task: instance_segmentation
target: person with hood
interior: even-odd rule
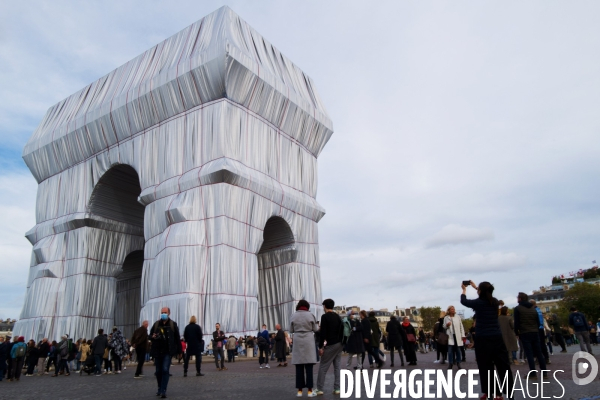
[[[17,341],[12,347],[10,355],[12,360],[12,376],[11,381],[14,380],[19,381],[22,372],[25,356],[27,351],[27,347],[24,341],[24,336],[19,336]]]
[[[461,284],[462,291],[461,298],[461,304],[474,310],[477,317],[476,328],[477,344],[475,348],[476,361],[479,369],[480,386],[483,390],[482,399],[501,398],[501,391],[497,381],[492,378],[492,384],[495,383],[493,393],[488,392],[489,386],[488,376],[492,376],[495,367],[499,381],[503,383],[506,378],[505,393],[512,394],[514,383],[512,371],[510,366],[508,353],[506,349],[498,321],[498,309],[499,303],[497,299],[493,297],[494,286],[488,282],[481,282],[478,287],[470,280],[470,285],[477,290],[478,298],[471,300],[466,298],[466,286]]]
[[[187,346],[184,358],[184,377],[186,377],[188,369],[190,357],[194,355],[196,366],[196,376],[205,376],[201,373],[202,351],[204,350],[203,345],[203,333],[201,327],[197,323],[197,318],[193,314],[190,318],[189,323],[184,329],[184,338]]]
[[[386,325],[386,331],[388,334],[388,346],[390,353],[391,358],[391,362],[390,367],[394,367],[394,349],[397,349],[399,357],[401,362],[401,366],[404,366],[404,360],[401,348],[403,347],[402,337],[400,332],[402,329],[395,315],[391,315],[390,318]]]
[[[349,335],[346,344],[346,351],[348,354],[346,368],[350,368],[353,358],[355,354],[357,358],[357,365],[354,369],[362,368],[364,358],[365,350],[362,333],[362,325],[354,316],[354,310],[349,310],[343,320],[344,327],[349,330]]]
[[[278,363],[278,367],[287,367],[286,350],[286,339],[285,334],[280,324],[277,324],[276,327],[277,332],[275,337],[276,347],[275,352]]]
[[[180,340],[181,336],[176,322],[170,319],[170,308],[162,307],[160,313],[160,319],[154,323],[150,331],[150,340],[152,341],[151,354],[154,358],[156,370],[155,375],[157,380],[158,388],[156,395],[166,399],[166,393],[170,374],[171,358],[181,353],[181,344]]]
[[[108,347],[108,340],[104,334],[103,329],[98,329],[98,335],[94,339],[91,346],[92,354],[94,357],[96,364],[96,368],[95,375],[99,377],[102,373],[102,364],[103,358],[105,351]]]
[[[120,331],[117,326],[113,326],[111,340],[110,338],[109,345],[111,348],[111,353],[112,359],[114,363],[114,369],[113,373],[120,374],[122,370],[122,359],[127,356],[127,345],[124,337]]]
[[[529,378],[537,378],[537,373],[535,367],[534,356],[538,359],[541,370],[546,370],[546,362],[541,347],[539,332],[539,327],[540,323],[538,314],[536,309],[529,300],[527,294],[520,292],[517,297],[518,303],[514,310],[514,321],[515,333],[521,341],[529,366],[530,371],[534,371],[529,376]],[[547,377],[547,372],[543,371],[544,377]]]
[[[265,324],[262,324],[262,331],[258,333],[257,337],[257,341],[259,349],[259,368],[270,368],[268,361],[269,361],[269,356],[270,342],[269,333]]]
[[[456,314],[455,307],[451,305],[447,308],[446,315],[444,319],[444,327],[448,336],[448,369],[452,369],[455,362],[459,370],[461,368],[461,353],[459,347],[463,347],[463,338],[466,335],[464,329],[460,316]]]
[[[406,336],[406,339],[404,348],[406,359],[409,365],[417,365],[417,359],[415,349],[416,339],[416,335],[414,327],[412,325],[408,316],[405,316],[401,325],[404,333],[403,337]]]
[[[296,307],[296,312],[290,317],[290,332],[293,336],[294,349],[292,353],[292,363],[296,368],[296,380],[297,396],[301,398],[303,387],[307,388],[308,397],[313,397],[318,394],[313,389],[314,385],[313,380],[313,367],[316,362],[315,344],[313,335],[318,329],[316,317],[309,311],[311,305],[305,300],[300,300]]]
[[[445,329],[444,324],[444,319],[446,315],[446,311],[441,311],[440,316],[438,320],[434,326],[434,339],[436,343],[436,348],[437,356],[434,362],[435,363],[445,364],[447,356],[448,348],[448,336]],[[440,361],[440,355],[442,356]]]
[[[9,344],[5,341],[5,337],[0,336],[0,380],[1,382],[4,377],[4,375],[7,369],[7,360],[9,356],[8,345]]]

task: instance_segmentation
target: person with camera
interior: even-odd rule
[[[462,287],[461,304],[474,310],[477,316],[476,331],[477,343],[475,351],[483,395],[480,399],[501,398],[501,392],[498,382],[503,382],[506,378],[507,384],[504,388],[509,397],[513,390],[514,378],[510,365],[508,352],[505,345],[498,320],[498,309],[499,303],[497,299],[493,297],[494,286],[488,282],[482,282],[477,286],[471,281],[462,281]],[[477,290],[478,298],[470,300],[466,298],[467,284]],[[489,393],[490,382],[494,388],[493,393]],[[495,368],[498,379],[493,378]],[[488,376],[492,377],[489,381]]]
[[[155,375],[157,380],[158,388],[156,395],[166,399],[166,393],[170,374],[171,358],[181,352],[180,333],[176,322],[170,319],[170,309],[164,306],[161,310],[160,320],[156,321],[150,331],[150,340],[152,341],[151,354],[154,359],[156,370]]]

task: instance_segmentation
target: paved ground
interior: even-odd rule
[[[285,368],[276,368],[276,363],[272,363],[272,369],[259,369],[256,359],[248,361],[240,360],[226,365],[229,371],[217,372],[213,362],[204,357],[203,370],[205,377],[196,377],[192,374],[184,379],[182,365],[174,365],[171,370],[173,376],[169,384],[168,395],[170,399],[258,399],[263,400],[295,398],[295,370],[291,364]],[[0,399],[96,399],[101,398],[124,399],[155,399],[156,382],[153,376],[153,365],[145,365],[146,376],[142,379],[133,379],[133,366],[128,367],[121,375],[104,375],[100,377],[72,375],[68,377],[61,376],[54,378],[47,376],[22,377],[19,382],[0,381]],[[584,386],[578,386],[573,383],[571,376],[571,364],[572,356],[578,349],[571,345],[568,354],[555,353],[550,366],[553,371],[564,370],[555,374],[564,388],[564,397],[562,387],[552,378],[548,384],[544,384],[544,396],[567,399],[600,398],[600,376],[591,384]],[[418,365],[409,369],[443,369],[445,365],[434,364],[435,354],[418,354]],[[327,375],[325,395],[318,397],[322,400],[340,398],[331,394],[333,388],[333,371]],[[462,365],[468,369],[476,369],[473,351],[467,351],[467,362]],[[525,365],[512,368],[514,372],[518,370],[521,376],[525,375],[528,369]],[[535,386],[530,386],[531,393],[526,398],[542,398],[539,394],[535,397]],[[380,398],[379,386],[375,393],[375,398]],[[389,368],[389,355],[384,368]],[[515,398],[520,399],[524,397],[518,392]],[[593,349],[600,355],[600,346]],[[367,398],[363,387],[362,398]],[[315,383],[318,366],[315,365]],[[461,389],[466,390],[466,382]],[[374,370],[369,369],[371,376]]]

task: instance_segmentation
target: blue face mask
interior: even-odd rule
[[[165,321],[166,320],[168,319],[168,314],[166,313],[162,313],[161,316],[161,320]]]

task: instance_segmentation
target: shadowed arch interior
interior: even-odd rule
[[[144,258],[144,250],[139,250],[131,253],[127,256],[123,264],[122,271],[117,278],[117,284],[115,310],[114,318],[116,327],[119,327],[125,338],[130,338],[137,327],[138,328],[141,308],[141,281]]]
[[[295,262],[297,258],[297,252],[293,233],[287,222],[282,217],[272,217],[267,221],[263,233],[263,243],[257,255],[258,263],[258,292],[259,318],[258,325],[266,324],[272,330],[277,323],[285,323],[281,310],[281,306],[288,296],[289,283],[280,281],[280,269],[291,263]]]
[[[144,211],[145,207],[137,201],[141,191],[138,174],[131,166],[121,164],[113,167],[104,174],[97,183],[91,196],[89,209],[94,214],[109,219],[125,223],[139,227],[143,227],[144,221]]]

